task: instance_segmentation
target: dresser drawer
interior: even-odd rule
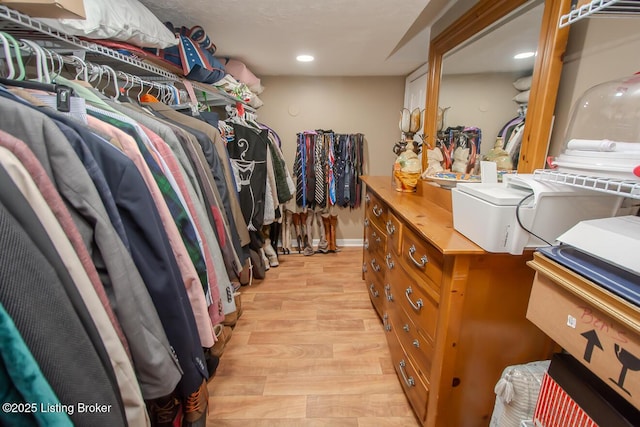
[[[393,323],[397,327],[395,331],[405,351],[412,361],[415,368],[429,381],[431,377],[431,369],[435,351],[431,340],[424,336],[422,329],[418,328],[410,317],[401,306],[391,312],[390,313]]]
[[[384,263],[393,265],[388,274],[388,281],[391,285],[391,291],[394,295],[394,299],[404,310],[419,328],[423,331],[423,334],[432,344],[435,340],[438,317],[438,302],[434,300],[424,284],[416,280],[405,271],[403,267],[394,261],[395,254],[388,254]]]
[[[363,264],[362,268],[364,280],[368,283],[375,281],[379,283],[382,283],[385,277],[386,268],[384,265],[384,261],[382,256],[376,253],[371,253],[365,250],[363,257]]]
[[[371,302],[379,316],[382,318],[384,309],[385,299],[384,287],[382,282],[378,278],[378,276],[372,274],[367,276],[365,283]]]
[[[365,197],[365,221],[368,219],[370,222],[376,224],[379,229],[384,230],[387,219],[388,211],[386,204],[381,201],[379,197],[372,192],[368,191]]]
[[[443,271],[443,254],[432,245],[417,235],[414,231],[405,226],[402,236],[399,255],[401,263],[409,273],[418,279],[423,280],[430,286],[435,293],[439,294]],[[439,299],[435,294],[434,298]]]
[[[388,249],[394,251],[399,254],[401,242],[404,227],[402,221],[397,217],[396,217],[392,211],[389,211],[387,215],[387,220],[385,224],[385,230],[387,237]]]
[[[368,226],[365,221],[365,239],[363,243],[364,246],[364,250],[372,254],[378,254],[378,256],[383,257],[385,253],[387,240],[386,233],[379,229],[377,225],[369,221]]]
[[[412,362],[404,350],[402,345],[396,334],[398,330],[391,317],[388,321],[388,326],[385,328],[392,361],[400,383],[416,415],[422,423],[425,420],[428,401],[429,389],[428,383],[414,367]]]

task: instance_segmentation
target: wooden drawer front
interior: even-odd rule
[[[417,278],[423,280],[438,294],[440,293],[440,288],[443,272],[443,254],[433,246],[421,238],[410,229],[406,227],[403,232],[401,248],[399,253],[401,262],[408,272]]]
[[[373,223],[377,225],[379,229],[384,230],[388,212],[386,205],[374,194],[368,191],[365,197],[365,219],[369,219]]]
[[[388,211],[387,220],[385,223],[385,227],[384,231],[386,232],[389,251],[393,250],[397,253],[400,251],[401,239],[403,231],[403,224],[400,219],[397,218],[392,211]]]
[[[425,337],[433,344],[436,334],[438,314],[438,304],[427,291],[424,284],[414,279],[406,272],[402,266],[395,263],[394,267],[390,270],[388,281],[391,285],[391,290],[397,303],[401,306],[422,332]],[[391,261],[387,258],[384,263],[390,262],[394,263],[392,254]]]
[[[412,362],[404,350],[402,345],[396,334],[398,330],[397,325],[393,323],[393,320],[389,319],[389,325],[386,329],[387,333],[387,339],[391,355],[392,361],[400,382],[407,397],[416,415],[422,423],[425,420],[429,393],[428,383],[419,373],[414,367]]]
[[[364,259],[362,268],[364,275],[364,279],[367,281],[376,280],[380,282],[384,280],[386,268],[384,264],[384,259],[382,256],[375,253],[370,253],[365,250],[363,259]]]
[[[386,234],[382,231],[373,223],[369,222],[368,226],[365,227],[365,232],[364,249],[372,254],[378,254],[378,256],[384,256],[386,249],[386,245],[387,239]]]
[[[382,282],[374,275],[370,275],[366,281],[365,280],[365,285],[369,294],[370,299],[379,316],[382,317],[383,315],[385,296]]]
[[[404,310],[401,308],[391,312],[393,323],[396,327],[395,331],[402,345],[406,352],[412,360],[414,367],[429,381],[431,377],[431,370],[434,354],[434,348],[430,340],[424,336],[421,329],[417,327]]]

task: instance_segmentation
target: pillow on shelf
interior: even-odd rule
[[[513,97],[513,101],[520,104],[527,104],[529,101],[529,96],[530,92],[531,91],[527,90],[525,91],[520,93]]]
[[[93,0],[85,2],[86,20],[68,19],[38,19],[44,23],[57,30],[67,34],[94,39],[108,39],[126,42],[136,46],[162,49],[177,45],[176,37],[156,16],[137,0]]]
[[[518,90],[522,91],[526,91],[530,89],[531,87],[532,79],[532,75],[520,78],[513,82],[513,86]]]
[[[226,57],[224,61],[225,68],[227,73],[232,75],[236,79],[241,82],[246,84],[250,89],[253,92],[258,94],[262,92],[263,88],[261,85],[261,80],[252,73],[245,64],[238,60]]]

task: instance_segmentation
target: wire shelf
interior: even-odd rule
[[[125,55],[113,50],[97,44],[88,42],[67,34],[58,31],[24,14],[2,5],[0,5],[0,28],[4,31],[9,32],[20,38],[25,38],[34,39],[39,41],[52,43],[56,48],[75,48],[94,53],[134,68],[139,71],[141,70],[176,81],[180,79],[178,76],[168,71],[156,66],[142,61],[135,57]]]
[[[56,30],[18,11],[9,8],[0,4],[0,31],[6,31],[18,38],[34,40],[46,48],[57,50],[64,49],[72,51],[81,50],[85,52],[88,60],[110,66],[127,73],[140,75],[141,71],[146,72],[141,75],[147,80],[177,82],[185,79],[176,74],[152,63],[146,62],[134,55],[126,55],[102,45],[85,41],[79,38]],[[207,100],[211,105],[234,105],[238,102],[244,104],[249,111],[256,112],[253,108],[249,107],[245,102],[215,87],[199,83],[192,82],[193,86],[201,94],[206,92]],[[205,98],[200,95],[201,101]]]
[[[594,0],[573,10],[568,14],[561,16],[558,27],[562,28],[572,24],[584,18],[598,16],[624,16],[640,14],[640,1],[636,0]]]
[[[596,177],[560,172],[553,170],[542,169],[534,171],[534,179],[538,181],[553,182],[596,191],[636,199],[640,199],[640,181],[621,180],[610,178],[606,178]]]

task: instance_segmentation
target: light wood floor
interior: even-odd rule
[[[242,287],[243,313],[223,354],[215,377],[209,384],[210,399],[207,426],[275,427],[322,426],[342,427],[395,426],[410,427],[419,425],[405,397],[392,365],[382,326],[370,302],[361,274],[362,248],[345,248],[338,254],[318,254],[308,257],[298,254],[280,255],[280,267],[269,269],[265,281]]]

